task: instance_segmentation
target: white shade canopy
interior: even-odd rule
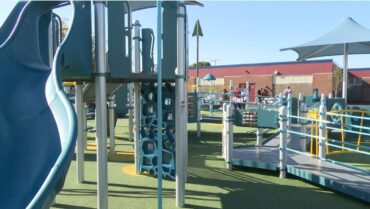
[[[348,54],[370,54],[370,30],[366,28],[359,24],[351,18],[347,17],[348,18],[343,19],[339,24],[327,33],[322,36],[315,39],[304,44],[292,47],[286,48],[281,49],[281,51],[288,50],[292,50],[298,53],[299,56],[296,60],[304,60],[310,58],[328,56],[339,55],[343,55],[343,45],[348,43]]]

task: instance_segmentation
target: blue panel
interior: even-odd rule
[[[91,1],[76,1],[74,9],[75,9],[75,14],[74,18],[75,24],[71,26],[70,30],[78,30],[78,33],[69,34],[70,37],[69,44],[64,46],[64,52],[61,58],[63,70],[62,73],[62,79],[75,81],[91,79],[93,65],[92,64],[92,44],[91,33],[92,35],[91,26]]]
[[[125,84],[119,88],[115,94],[115,101],[117,109],[118,116],[121,117],[127,114],[128,113],[127,102],[128,104],[127,97],[127,85]]]
[[[177,66],[177,6],[177,2],[173,1],[165,1],[162,3],[163,9],[163,36],[162,34],[163,42],[163,50],[162,69],[162,73],[163,79],[171,79],[175,78],[175,70]]]
[[[129,51],[132,46],[128,46],[131,32],[131,26],[126,25],[125,10],[125,4],[121,1],[107,1],[108,11],[107,13],[108,17],[108,64],[111,78],[128,78],[131,72],[131,58],[129,55]]]
[[[153,30],[148,28],[144,28],[143,30],[142,28],[142,61],[143,69],[142,73],[146,74],[153,73],[154,71],[154,59],[153,55],[154,45],[154,34]]]

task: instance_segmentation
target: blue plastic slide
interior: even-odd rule
[[[60,76],[64,58],[64,48],[68,43],[71,30],[58,49],[54,57],[52,70],[49,66],[48,39],[48,27],[50,19],[51,9],[64,3],[62,2],[32,2],[19,2],[0,30],[0,208],[8,209],[21,208],[48,208],[56,194],[61,190],[73,154],[76,137],[76,117],[73,109],[62,89]]]

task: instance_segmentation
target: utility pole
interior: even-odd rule
[[[196,36],[197,40],[196,63],[196,77],[194,81],[195,82],[196,82],[197,87],[199,86],[199,82],[197,82],[199,75],[199,65],[198,67],[199,63],[199,37],[202,36],[203,38],[203,35],[201,27],[199,20],[199,18],[196,22],[192,36]]]
[[[218,61],[220,61],[220,59],[216,58],[218,59],[212,59],[209,61],[214,63],[213,66],[216,66]]]

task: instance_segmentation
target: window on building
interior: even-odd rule
[[[300,84],[309,83],[309,84],[313,82],[313,76],[311,75],[275,75],[274,78],[274,84]]]
[[[362,79],[357,77],[349,77],[348,80],[348,85],[362,85]]]

